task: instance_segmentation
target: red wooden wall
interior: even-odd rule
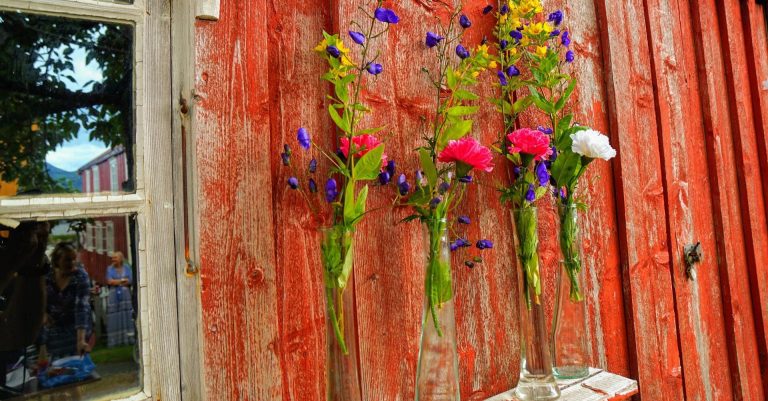
[[[609,134],[620,154],[612,163],[596,163],[586,178],[585,194],[593,208],[583,221],[592,364],[639,380],[643,400],[763,400],[768,392],[768,270],[768,198],[768,101],[762,82],[768,79],[768,42],[763,9],[752,0],[550,0],[548,8],[564,7],[578,56],[573,68],[582,83],[573,102],[579,121]],[[289,190],[277,151],[284,143],[295,143],[295,130],[303,125],[329,145],[333,140],[324,97],[328,88],[318,79],[325,65],[312,51],[323,30],[344,32],[362,0],[221,0],[221,20],[197,23],[197,156],[199,160],[205,393],[210,400],[321,400],[324,394],[325,326],[316,227],[297,195]],[[398,211],[367,219],[360,228],[355,271],[364,399],[370,400],[412,400],[423,297],[423,244],[419,225],[393,226],[405,213]],[[515,386],[518,371],[516,288],[509,217],[491,188],[479,189],[466,203],[466,211],[477,217],[475,229],[494,239],[496,247],[481,267],[454,269],[463,399],[480,400]],[[414,171],[417,160],[403,157],[418,144],[419,118],[432,109],[420,66],[430,61],[421,43],[439,5],[431,0],[388,1],[403,19],[390,32],[382,50],[385,72],[363,98],[375,111],[372,123],[386,123],[394,134],[387,147],[403,169]],[[467,42],[475,43],[492,32],[493,18],[480,16],[487,0],[465,0],[466,13],[475,21]],[[701,241],[705,258],[696,268],[696,280],[687,279],[682,257],[684,245]],[[500,126],[499,117],[484,103],[475,136],[491,142]],[[378,194],[370,198],[370,208],[385,205],[388,196]],[[492,180],[507,181],[509,172],[497,167]],[[537,116],[526,113],[520,124],[536,124]],[[296,151],[296,163],[307,163]]]

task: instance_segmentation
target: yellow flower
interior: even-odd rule
[[[517,48],[513,47],[509,49],[510,54],[514,56],[515,55],[517,54]]]
[[[349,51],[349,49],[345,47],[344,43],[342,40],[338,40],[336,44],[336,46],[341,53],[344,54],[348,53]]]
[[[520,45],[524,47],[528,46],[530,43],[530,39],[526,36],[520,41]]]
[[[477,71],[472,72],[472,77],[477,78],[479,76],[479,72]]]
[[[327,40],[323,39],[314,49],[315,51],[320,52],[325,52],[326,47],[328,46]]]
[[[488,52],[488,48],[487,44],[482,44],[484,45],[479,45],[476,50],[476,54],[477,53],[481,55],[486,55]]]
[[[542,32],[551,33],[554,28],[551,24],[542,22],[538,22],[540,23],[535,23],[530,25],[524,32],[525,32],[531,35],[538,35]]]
[[[540,57],[545,57],[547,53],[547,47],[545,46],[538,46],[536,49],[536,54]]]
[[[492,61],[490,62],[488,67],[492,69],[493,69],[497,68],[497,64],[496,61]]]
[[[355,65],[346,55],[342,55],[341,58],[342,64],[348,66],[353,66]]]

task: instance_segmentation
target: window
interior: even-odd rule
[[[95,164],[92,168],[93,183],[92,192],[97,193],[101,191],[100,188],[100,184],[101,178],[99,172],[99,166]]]
[[[78,251],[76,264],[86,271],[91,281],[107,284],[107,266],[112,263],[111,251],[120,251],[135,281],[126,290],[135,306],[135,329],[129,335],[137,346],[126,351],[106,355],[125,355],[127,365],[134,366],[135,381],[107,380],[110,373],[103,361],[96,365],[95,385],[87,383],[47,389],[45,397],[75,399],[121,399],[125,400],[180,399],[181,379],[178,320],[173,320],[178,313],[176,289],[168,284],[176,282],[174,195],[174,154],[173,105],[171,68],[171,0],[0,0],[0,105],[4,125],[0,125],[0,185],[16,189],[12,195],[0,195],[0,230],[10,235],[31,225],[49,227],[49,251],[72,246]],[[35,398],[34,388],[23,386],[0,386],[0,400],[10,391],[11,397]],[[17,349],[37,356],[42,346],[33,340]],[[110,293],[119,291],[120,285],[113,282]],[[51,352],[51,359],[68,354]],[[0,339],[0,348],[8,344]]]
[[[118,175],[117,158],[113,157],[109,159],[110,173],[110,189],[112,193],[117,193],[119,186]]]

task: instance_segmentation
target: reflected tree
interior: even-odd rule
[[[20,189],[37,188],[49,193],[68,190],[64,184],[50,177],[45,161],[46,154],[68,140],[75,139],[81,129],[88,131],[91,140],[100,140],[110,147],[124,144],[129,167],[133,165],[133,125],[132,90],[133,26],[6,11],[0,11],[0,178],[8,183],[17,179]],[[85,63],[95,62],[103,77],[100,81],[81,82],[76,75],[73,55],[78,51],[85,55]],[[132,183],[133,169],[129,169],[128,183]],[[129,184],[123,183],[123,189],[130,191]]]

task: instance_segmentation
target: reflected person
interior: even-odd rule
[[[77,253],[75,248],[71,243],[62,242],[57,244],[51,255],[52,267],[46,278],[47,303],[43,329],[41,334],[40,345],[41,360],[47,360],[47,356],[58,358],[73,355],[80,355],[91,350],[88,341],[92,328],[90,298],[90,281],[87,273],[82,266],[77,263]]]
[[[135,329],[133,321],[133,308],[130,288],[133,283],[133,276],[131,268],[124,260],[124,255],[118,251],[112,253],[111,263],[107,268],[106,278],[109,289],[106,326],[107,332],[107,347],[113,347],[126,344],[131,346],[135,341]]]

